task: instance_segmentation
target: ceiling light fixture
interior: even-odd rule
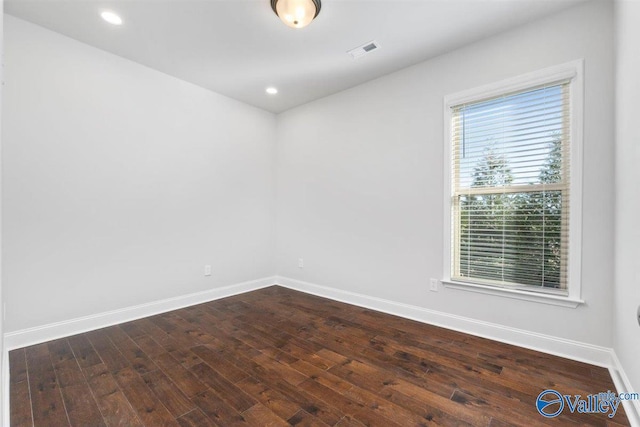
[[[107,22],[114,25],[121,25],[123,21],[122,20],[120,16],[119,16],[113,12],[107,11],[105,11],[101,13],[101,17]]]
[[[271,7],[278,17],[288,26],[294,28],[302,28],[306,26],[319,14],[321,7],[321,0],[271,0]]]
[[[274,95],[278,93],[278,92],[277,88],[273,87],[270,87],[266,88],[266,93],[271,94],[269,95]]]

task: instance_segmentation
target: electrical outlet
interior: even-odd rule
[[[207,276],[211,276],[212,272],[212,270],[211,265],[205,265],[204,270],[204,275]]]
[[[431,278],[430,281],[430,291],[437,292],[438,292],[438,285],[439,281],[437,279]]]
[[[304,266],[304,262],[303,258],[299,258],[298,261],[298,266],[299,268],[303,268]]]

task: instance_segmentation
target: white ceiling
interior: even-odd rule
[[[323,0],[320,15],[307,28],[296,30],[285,26],[271,10],[269,0],[5,0],[5,11],[12,15],[214,91],[275,113],[337,92],[430,58],[474,41],[573,6],[583,0]],[[375,39],[382,48],[354,61],[345,51]],[[99,15],[102,10],[116,11],[125,23],[118,27],[105,23]],[[265,94],[265,88],[272,85],[280,90],[276,96]]]

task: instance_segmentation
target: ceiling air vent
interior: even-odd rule
[[[375,41],[371,41],[346,52],[354,59],[358,58],[374,51],[380,48],[379,43]]]

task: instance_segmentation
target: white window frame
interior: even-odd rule
[[[483,86],[448,95],[444,99],[444,170],[444,246],[443,283],[445,287],[542,303],[574,308],[585,302],[581,298],[582,174],[582,153],[584,97],[584,60],[580,59]],[[570,166],[569,200],[570,206],[568,248],[567,295],[559,295],[531,289],[514,289],[477,283],[460,282],[451,280],[452,260],[452,235],[453,231],[452,220],[452,143],[451,138],[452,116],[452,108],[461,104],[480,101],[507,94],[567,80],[569,80],[570,102],[571,113],[570,120]]]

